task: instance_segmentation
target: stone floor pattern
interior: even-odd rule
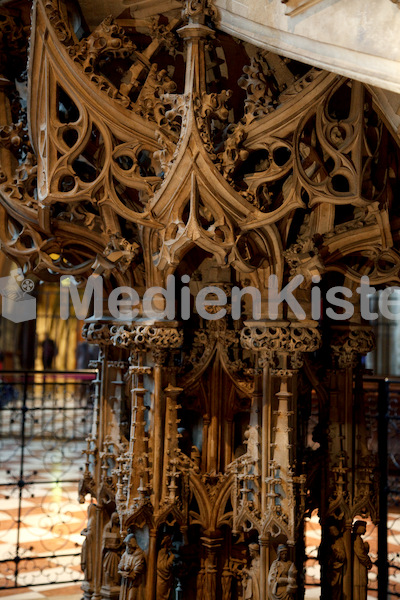
[[[82,450],[85,444],[80,441],[63,441],[62,445],[51,439],[28,439],[25,449],[23,478],[26,483],[21,490],[18,485],[18,477],[21,461],[21,448],[15,445],[15,439],[0,439],[0,451],[3,469],[0,473],[0,482],[10,482],[0,487],[0,560],[14,557],[17,544],[20,558],[18,580],[18,588],[13,588],[15,565],[13,561],[0,563],[0,589],[0,597],[16,600],[33,600],[50,597],[76,599],[81,597],[80,584],[75,582],[82,578],[79,553],[84,538],[79,534],[85,526],[87,506],[78,503],[77,483],[82,465]],[[21,523],[19,529],[17,525],[19,518]]]

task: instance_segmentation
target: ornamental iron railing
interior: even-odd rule
[[[0,589],[29,587],[52,584],[70,583],[82,580],[80,565],[80,548],[83,538],[80,533],[85,526],[87,507],[78,503],[78,485],[84,461],[82,455],[86,438],[90,432],[92,419],[92,382],[96,376],[96,371],[87,370],[76,372],[0,371]]]

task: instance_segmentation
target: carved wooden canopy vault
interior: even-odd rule
[[[79,41],[60,4],[36,2],[34,9],[35,26],[32,32],[29,67],[28,119],[30,139],[34,152],[21,150],[23,125],[3,127],[2,144],[11,156],[3,168],[2,205],[8,207],[1,233],[3,249],[41,276],[48,270],[86,276],[94,266],[115,273],[120,280],[132,281],[140,263],[145,265],[146,284],[159,281],[177,267],[191,247],[202,248],[222,267],[231,266],[240,274],[251,274],[260,267],[284,279],[284,251],[291,269],[306,274],[335,269],[354,280],[367,272],[375,283],[398,281],[397,218],[393,200],[396,191],[397,147],[364,85],[265,52],[215,31],[213,11],[195,4],[183,13],[176,9],[157,19],[107,19]]]
[[[323,588],[330,597],[351,599],[355,577],[352,562],[352,521],[358,516],[377,522],[377,458],[371,451],[371,428],[353,382],[359,380],[360,357],[371,350],[374,339],[360,317],[358,303],[352,320],[339,326],[323,316],[320,324],[310,318],[311,277],[320,275],[322,289],[344,283],[354,290],[364,274],[378,287],[400,282],[399,138],[389,128],[375,95],[364,84],[287,59],[232,38],[218,30],[218,14],[208,0],[161,3],[163,14],[133,18],[127,11],[88,30],[77,5],[55,0],[37,0],[33,6],[29,48],[27,52],[28,16],[24,11],[0,18],[0,52],[5,62],[0,81],[0,237],[2,251],[39,279],[56,279],[64,273],[83,281],[93,272],[103,275],[109,291],[117,285],[133,285],[141,297],[148,286],[165,285],[168,274],[189,275],[192,295],[205,285],[218,285],[229,298],[232,287],[254,285],[263,293],[262,320],[252,321],[250,300],[243,298],[243,319],[232,320],[228,304],[225,319],[207,321],[196,312],[186,322],[137,320],[124,323],[107,318],[88,320],[83,331],[87,340],[100,345],[92,434],[88,439],[80,500],[89,492],[98,502],[90,510],[83,564],[85,600],[107,598],[132,600],[135,586],[150,600],[168,600],[172,588],[187,600],[276,599],[277,571],[286,569],[285,599],[303,596],[304,583],[295,571],[303,572],[303,518],[318,508],[322,529]],[[282,307],[278,321],[267,321],[265,308],[269,274],[277,275],[280,289],[297,273],[305,277],[296,293],[307,313],[304,322]],[[336,580],[328,570],[334,561],[327,531],[334,520],[346,559]],[[134,533],[142,549],[123,551],[112,513],[117,513],[121,534]],[[135,580],[125,567],[134,555],[138,566]],[[291,558],[286,560],[280,543],[288,544]]]

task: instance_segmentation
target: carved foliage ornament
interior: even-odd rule
[[[331,346],[334,363],[340,368],[357,367],[360,357],[372,351],[375,346],[375,337],[371,329],[361,328],[354,328],[349,331],[341,332],[335,332],[331,342]]]
[[[108,323],[86,322],[83,329],[83,335],[88,341],[102,345],[107,345],[111,344],[123,348],[127,347],[141,349],[158,348],[162,349],[173,348],[179,348],[183,342],[183,330],[178,329],[172,325],[163,327],[156,324],[148,325],[126,324],[116,325],[112,322]]]
[[[241,340],[242,346],[249,349],[258,351],[287,352],[313,352],[320,347],[321,340],[321,336],[317,328],[310,327],[294,326],[294,327],[270,325],[260,325],[244,327],[241,333]]]

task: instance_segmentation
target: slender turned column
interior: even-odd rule
[[[153,480],[154,508],[155,512],[158,510],[161,498],[162,486],[163,462],[163,435],[164,427],[163,423],[164,417],[164,397],[162,385],[162,367],[165,357],[165,351],[153,351],[153,357],[155,362],[154,373],[154,400],[153,413],[154,423],[153,430],[154,434],[153,449]]]
[[[170,501],[174,501],[176,492],[175,481],[172,481],[168,486],[168,480],[170,476],[171,468],[171,460],[175,455],[178,448],[178,435],[177,430],[179,421],[177,416],[177,412],[180,407],[177,402],[177,398],[183,390],[170,384],[164,389],[165,401],[165,424],[163,454],[163,460],[162,501],[164,502],[168,495],[168,488]]]
[[[202,455],[202,469],[203,471],[207,471],[208,452],[208,437],[210,421],[210,418],[208,414],[203,415],[203,432]]]
[[[157,553],[157,529],[151,529],[149,535],[149,551],[147,569],[147,577],[146,596],[146,600],[156,600],[156,575]]]
[[[102,598],[101,592],[100,592],[102,580],[102,543],[97,543],[98,539],[101,539],[101,535],[103,530],[103,511],[102,506],[96,505],[96,529],[97,537],[95,545],[95,549],[94,574],[94,592],[90,600],[101,600]]]
[[[267,506],[267,486],[266,479],[268,475],[269,448],[270,446],[270,432],[271,400],[271,392],[270,369],[269,364],[265,358],[263,358],[263,384],[262,407],[262,415],[261,444],[262,448],[261,459],[261,489],[262,493],[261,500],[261,509],[263,514],[266,510]]]
[[[354,485],[353,474],[355,467],[354,444],[355,425],[353,417],[353,367],[345,369],[344,378],[345,402],[345,438],[344,443],[346,454],[348,458],[347,466],[348,470],[346,474],[347,479],[348,489],[352,491],[352,496],[354,493]],[[343,588],[344,600],[349,600],[352,598],[353,584],[352,538],[351,533],[352,523],[351,519],[346,522],[343,536],[346,551],[347,567],[344,571],[343,578]]]
[[[97,452],[102,450],[107,431],[108,398],[110,393],[110,374],[109,370],[110,354],[108,346],[103,346],[103,352],[100,389],[98,421],[96,439]],[[101,543],[96,543],[93,552],[95,558],[93,568],[93,593],[90,600],[101,600],[102,568],[102,547]],[[102,540],[103,524],[103,509],[100,501],[96,506],[96,540]],[[97,493],[99,490],[99,482],[101,482],[101,461],[97,458],[95,465],[95,474],[94,478],[97,483]]]
[[[211,387],[214,391],[211,397],[210,410],[210,420],[208,442],[207,471],[210,472],[219,472],[220,470],[221,451],[220,447],[221,431],[221,404],[220,399],[223,392],[222,391],[223,372],[222,367],[219,363],[214,363],[211,375]]]
[[[261,432],[261,506],[262,514],[265,514],[267,507],[267,483],[269,456],[270,440],[271,406],[271,389],[270,366],[265,356],[262,361],[263,370],[262,401],[262,412],[261,419],[262,423]],[[269,562],[267,559],[266,537],[260,540],[260,600],[267,600],[267,574],[269,567]]]
[[[260,548],[260,600],[268,600],[267,575],[269,571],[270,563],[270,533],[266,533],[264,536],[260,536],[258,541]]]
[[[84,331],[84,335],[89,342],[99,343],[100,347],[100,359],[98,378],[101,382],[96,382],[97,391],[91,439],[89,446],[93,445],[91,452],[95,458],[92,475],[93,489],[90,493],[99,499],[99,493],[102,477],[102,464],[97,454],[103,450],[104,442],[107,434],[109,402],[110,392],[110,373],[109,367],[111,355],[108,344],[110,333],[111,320],[106,317],[101,325],[97,324],[98,339],[93,334],[93,326],[91,319],[87,320]],[[95,523],[95,531],[92,535],[96,541],[92,549],[93,565],[92,580],[89,584],[89,590],[85,591],[85,581],[82,587],[86,598],[91,593],[90,600],[101,600],[102,570],[102,545],[97,541],[102,539],[103,527],[103,509],[101,498],[96,506]]]
[[[232,419],[226,419],[224,425],[224,438],[225,442],[224,457],[225,468],[233,459],[233,439],[232,432],[233,434],[232,427]]]

